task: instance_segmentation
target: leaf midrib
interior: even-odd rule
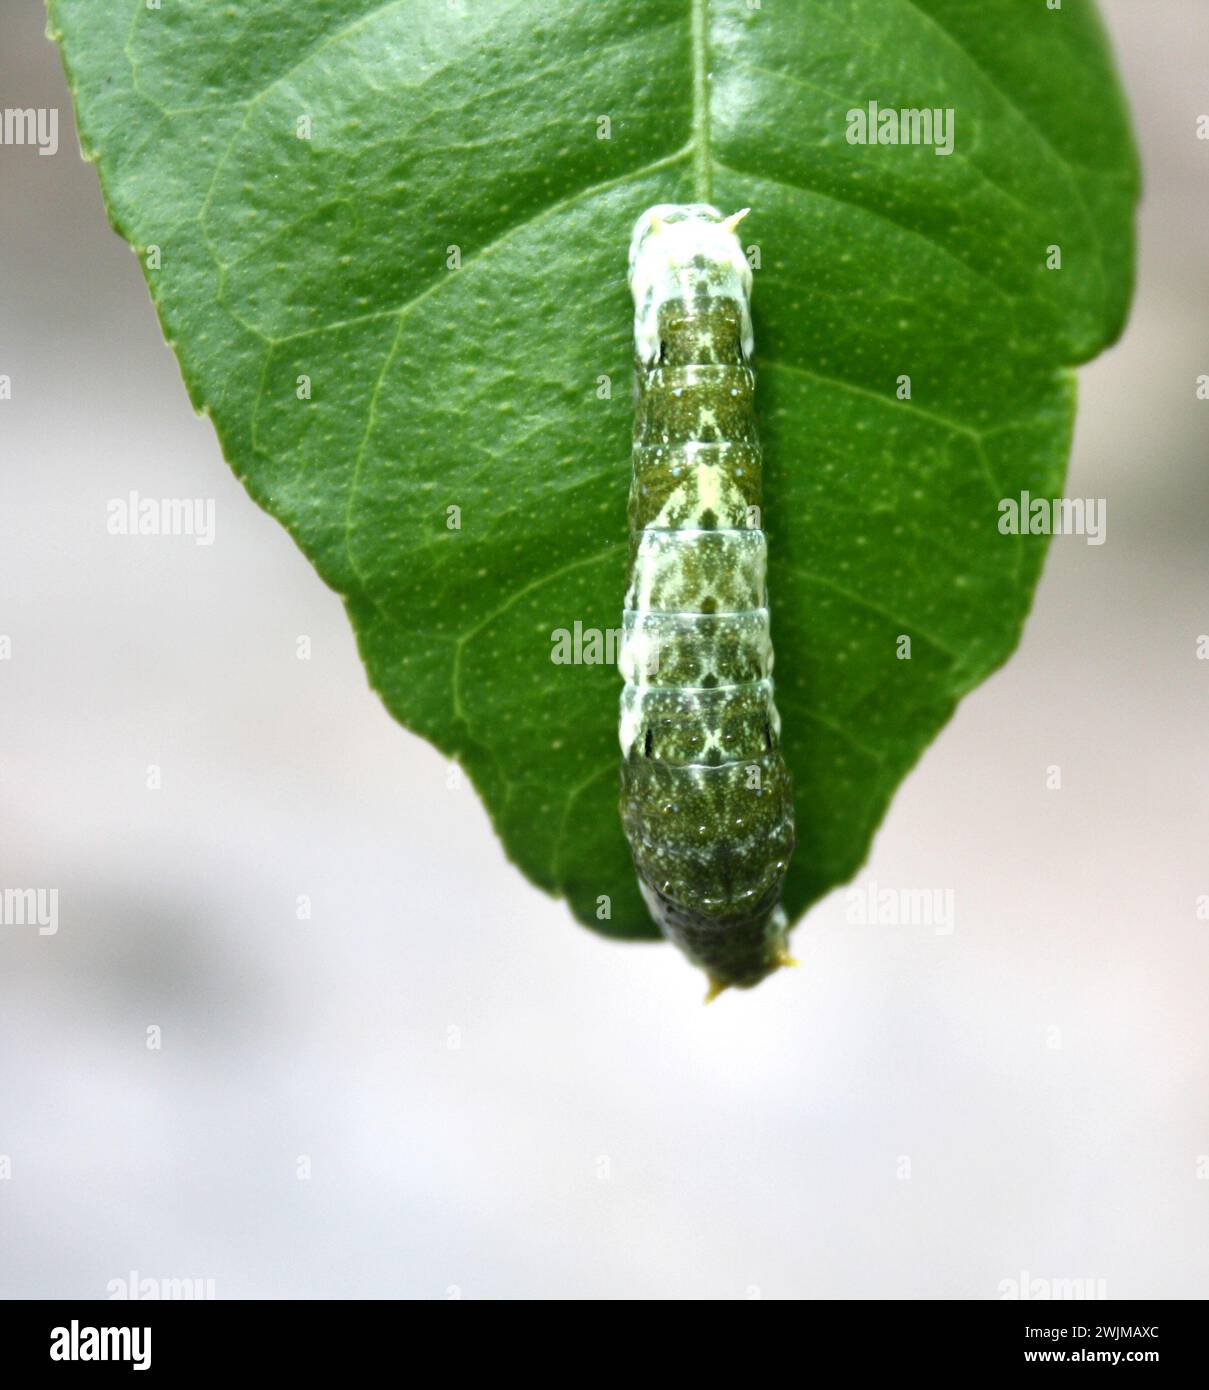
[[[693,149],[693,171],[694,193],[698,201],[708,203],[712,197],[712,177],[710,149],[710,122],[709,65],[710,61],[708,0],[691,0],[691,20],[693,91],[691,142]]]

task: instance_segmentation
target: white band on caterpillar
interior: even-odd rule
[[[734,229],[749,209],[724,217],[716,208],[705,204],[660,204],[648,210],[637,222],[630,245],[629,277],[635,308],[634,335],[638,358],[648,366],[656,361],[659,350],[658,314],[663,303],[705,290],[711,295],[733,299],[741,308],[743,352],[750,359],[755,345],[749,308],[753,273]],[[703,263],[707,270],[705,277],[697,267]]]

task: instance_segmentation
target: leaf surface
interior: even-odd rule
[[[1074,415],[1073,372],[1120,333],[1131,292],[1136,160],[1110,59],[1091,4],[1067,0],[1059,11],[1008,0],[835,0],[825,5],[743,0],[252,0],[238,5],[182,0],[51,0],[87,157],[96,159],[113,225],[143,257],[151,292],[195,406],[212,417],[226,457],[253,497],[288,528],[325,581],[343,595],[371,681],[395,717],[467,767],[512,858],[537,885],[567,897],[580,921],[619,937],[653,936],[617,819],[617,676],[613,665],[552,662],[557,629],[616,630],[625,579],[631,356],[625,253],[632,221],[650,203],[706,197],[728,210],[751,205],[744,236],[759,252],[754,299],[778,700],[796,793],[799,843],[785,891],[791,918],[857,870],[896,787],[966,694],[1016,646],[1045,553],[1046,537],[1000,535],[1000,499],[1060,496]],[[954,147],[849,143],[850,110],[951,109]]]

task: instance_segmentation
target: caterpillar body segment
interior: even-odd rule
[[[772,655],[766,585],[767,542],[761,527],[761,453],[755,422],[750,305],[751,271],[734,230],[744,212],[727,219],[707,204],[654,206],[637,221],[630,250],[630,280],[635,309],[636,394],[630,503],[630,577],[624,605],[619,666],[625,684],[621,700],[622,817],[643,895],[657,924],[711,980],[710,997],[728,986],[750,987],[788,960],[780,892],[794,842],[791,784],[780,749],[780,723],[773,697]]]

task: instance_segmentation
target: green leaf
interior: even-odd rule
[[[114,227],[144,256],[151,291],[195,406],[212,417],[226,457],[253,497],[287,526],[325,581],[344,596],[370,678],[394,716],[468,768],[515,863],[592,927],[629,938],[654,934],[637,892],[616,809],[618,680],[613,666],[552,663],[555,629],[618,627],[626,558],[631,352],[625,256],[631,222],[650,203],[701,197],[754,210],[743,231],[761,253],[754,294],[779,705],[796,789],[799,844],[785,892],[791,917],[857,870],[896,787],[965,694],[1005,660],[1019,639],[1047,541],[998,533],[1000,498],[1060,495],[1074,417],[1073,371],[1120,332],[1129,302],[1137,176],[1128,126],[1102,35],[1090,3],[1005,0],[837,0],[824,4],[731,0],[245,0],[52,0],[86,156],[96,159]],[[884,108],[953,108],[955,146],[849,144],[847,113],[873,100]],[[612,898],[612,919],[597,920],[598,896]]]

